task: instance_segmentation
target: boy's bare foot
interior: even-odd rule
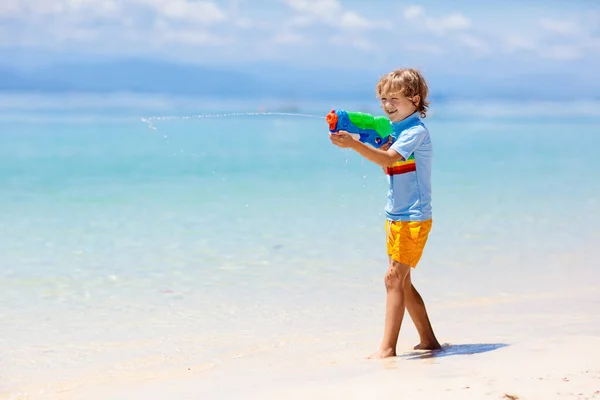
[[[379,359],[391,357],[395,357],[396,355],[395,349],[391,348],[388,349],[380,350],[367,357],[369,359]]]
[[[414,350],[438,350],[442,348],[442,346],[436,341],[432,342],[422,342],[414,347]]]

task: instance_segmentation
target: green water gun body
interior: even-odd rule
[[[329,125],[330,132],[335,132],[339,130],[343,130],[353,134],[358,134],[361,142],[367,143],[376,148],[378,148],[388,141],[388,137],[392,134],[392,126],[390,120],[384,116],[374,116],[370,114],[359,112],[348,112],[344,110],[337,110],[333,109],[326,117],[326,121]]]

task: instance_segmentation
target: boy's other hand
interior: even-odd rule
[[[350,148],[359,140],[356,138],[347,131],[339,130],[340,131],[330,133],[330,139],[333,144],[341,148]]]
[[[383,145],[378,148],[381,150],[386,151],[389,149],[393,142],[393,139],[391,135],[389,136],[388,137],[388,141],[383,144]]]

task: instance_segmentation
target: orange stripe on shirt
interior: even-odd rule
[[[388,175],[397,175],[406,173],[416,171],[416,165],[413,153],[407,160],[403,160],[399,161],[388,167],[387,166],[386,173]]]

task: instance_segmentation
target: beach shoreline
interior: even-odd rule
[[[597,304],[599,291],[590,287],[577,293],[570,291],[554,295],[526,296],[504,302],[491,299],[471,302],[435,303],[431,308],[444,344],[444,350],[431,352],[409,350],[418,340],[410,319],[406,320],[400,339],[398,357],[381,360],[369,360],[365,358],[380,336],[376,326],[357,332],[332,331],[317,335],[285,336],[278,340],[253,341],[250,346],[240,341],[217,358],[185,357],[195,342],[188,341],[188,349],[181,347],[175,352],[165,353],[165,343],[149,343],[143,357],[123,358],[108,368],[88,369],[88,373],[72,371],[69,379],[31,385],[27,383],[1,396],[8,399],[91,399],[238,398],[275,399],[336,398],[350,399],[400,397],[411,399],[443,398],[448,399],[593,399],[600,398],[600,327],[592,313]],[[546,305],[565,304],[562,309],[549,310]],[[573,308],[576,304],[582,305],[578,311]]]

